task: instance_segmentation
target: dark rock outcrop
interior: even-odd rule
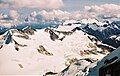
[[[40,53],[44,55],[52,56],[53,54],[49,52],[41,45],[40,44],[38,49],[37,49],[39,53]]]

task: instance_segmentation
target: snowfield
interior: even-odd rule
[[[89,60],[90,59],[97,61],[101,59],[106,55],[103,54],[97,53],[92,53],[92,49],[93,51],[96,47],[99,50],[96,45],[95,46],[85,34],[84,36],[84,32],[80,31],[73,32],[71,35],[66,35],[64,39],[62,41],[60,40],[54,40],[56,41],[51,40],[49,32],[45,32],[45,29],[41,29],[43,30],[37,30],[34,35],[28,35],[29,37],[29,39],[25,39],[15,36],[19,34],[20,33],[14,33],[12,34],[12,38],[18,43],[22,45],[27,45],[23,47],[18,46],[16,51],[15,46],[16,48],[15,43],[13,40],[11,43],[3,45],[3,46],[0,50],[0,74],[3,75],[38,75],[42,76],[45,75],[47,76],[52,73],[53,75],[57,76],[72,76],[76,75],[77,72],[75,71],[80,71],[79,73],[86,73],[86,70],[85,72],[81,71],[82,70],[80,69],[85,69],[88,65],[90,65],[92,61],[90,63]],[[54,30],[65,31],[65,29],[64,27],[70,28],[71,29],[66,29],[66,31],[69,31],[75,27],[71,26],[62,26],[57,29]],[[81,66],[77,66],[73,67],[69,65],[74,65],[75,62],[76,64],[77,59]],[[63,71],[63,70],[68,67],[70,67],[70,72],[68,69],[68,72]],[[88,60],[85,58],[90,58]],[[71,71],[71,67],[73,71],[75,72]],[[42,51],[41,49],[40,47],[42,47]],[[81,60],[79,59],[83,59],[84,60]],[[80,68],[78,69],[76,67]],[[72,75],[69,75],[70,74]]]

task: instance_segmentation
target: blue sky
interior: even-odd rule
[[[0,3],[4,2],[8,2],[10,4],[15,4],[11,2],[13,1],[17,1],[15,2],[20,3],[23,1],[23,3],[26,3],[26,6],[29,1],[33,1],[34,5],[33,6],[35,5],[35,1],[36,1],[36,6],[37,5],[40,5],[38,4],[37,4],[38,2],[37,1],[42,2],[48,1],[46,2],[50,1],[49,2],[56,1],[56,3],[52,2],[54,3],[51,5],[55,5],[56,8],[57,6],[58,4],[60,7],[60,3],[59,5],[60,1],[62,1],[64,6],[61,8],[59,8],[63,10],[72,11],[83,10],[84,8],[84,6],[95,5],[108,4],[120,4],[120,0],[5,0],[0,0]],[[45,3],[44,7],[45,6],[46,6],[50,3]],[[5,8],[3,7],[5,6],[1,7],[1,8]],[[48,7],[50,7],[49,5]],[[57,5],[56,4],[57,2]]]
[[[61,9],[69,11],[74,11],[83,10],[84,8],[84,6],[95,5],[108,4],[120,4],[120,0],[63,0],[64,5],[65,6]]]

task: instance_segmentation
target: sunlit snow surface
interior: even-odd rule
[[[29,35],[30,39],[28,39],[28,40],[17,37],[14,36],[15,34],[11,37],[18,42],[18,43],[28,45],[25,47],[19,47],[19,51],[16,51],[14,47],[15,47],[14,43],[11,43],[7,45],[4,45],[3,48],[0,49],[0,74],[3,75],[37,75],[41,75],[45,74],[45,73],[50,71],[59,73],[67,67],[65,64],[67,60],[67,59],[78,58],[76,59],[88,58],[101,59],[104,55],[101,54],[97,55],[92,54],[88,55],[86,55],[82,56],[80,52],[81,51],[85,50],[89,50],[93,48],[88,47],[90,42],[91,44],[92,42],[83,34],[85,33],[81,31],[77,31],[72,34],[73,35],[66,36],[64,40],[62,41],[58,40],[54,41],[51,40],[49,36],[49,33],[45,32],[43,28],[42,30],[37,30],[35,33],[35,35]],[[47,51],[52,53],[53,55],[54,56],[50,56],[44,55],[39,53],[37,49],[39,46],[40,45],[44,46]],[[65,28],[66,27],[67,27],[66,31],[67,30],[68,32],[74,26],[70,26],[68,31],[68,27],[69,26],[65,26],[61,26],[58,30],[65,30]],[[21,63],[22,67],[22,69],[20,65]]]
[[[4,32],[1,33],[1,34],[8,30],[10,31],[16,29],[20,30],[25,27],[27,26],[31,26],[31,27],[36,29],[35,34],[33,35],[28,35],[29,37],[29,39],[25,39],[18,37],[15,36],[20,34],[18,33],[12,33],[12,37],[17,43],[26,45],[28,46],[23,47],[19,47],[19,51],[18,52],[15,48],[15,44],[12,40],[12,42],[8,44],[4,44],[2,48],[0,50],[0,74],[3,75],[40,75],[42,76],[46,74],[44,73],[51,72],[58,73],[55,75],[61,76],[59,75],[65,74],[62,76],[72,76],[77,74],[80,75],[87,75],[89,72],[89,68],[95,68],[93,67],[97,65],[97,62],[96,62],[92,64],[84,59],[87,58],[98,61],[105,57],[107,53],[106,54],[96,53],[97,54],[92,53],[92,51],[96,47],[96,51],[101,51],[101,49],[97,47],[87,36],[82,30],[77,30],[71,34],[70,35],[66,35],[64,39],[62,41],[57,39],[56,41],[51,40],[49,32],[45,31],[45,28],[50,28],[53,30],[68,32],[72,32],[70,31],[77,27],[81,27],[83,28],[86,26],[82,26],[85,24],[78,23],[79,21],[72,20],[70,21],[71,25],[66,25],[70,22],[68,20],[57,28],[56,27],[57,24],[53,22],[51,23],[41,23],[43,24],[31,23],[20,24],[17,26],[13,26],[10,28],[5,28]],[[47,51],[48,52],[52,53],[51,57],[50,55],[48,55],[42,54],[38,52],[38,49],[41,44]],[[89,24],[89,28],[92,28],[93,31],[98,30],[98,28],[91,24]],[[78,60],[76,63],[76,61],[71,64],[68,61],[73,59],[77,59]],[[61,72],[68,67],[69,65],[69,69],[65,72]],[[79,66],[74,64],[79,63],[81,64]],[[83,72],[82,69],[83,71],[86,67],[87,71]],[[86,52],[88,51],[91,51],[90,53]],[[62,35],[60,34],[60,36],[64,36]],[[104,30],[105,28],[101,29]],[[84,60],[79,60],[82,59]]]

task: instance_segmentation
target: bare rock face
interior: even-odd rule
[[[59,73],[55,73],[50,71],[51,72],[46,72],[45,75],[42,76],[54,76]]]
[[[51,29],[49,32],[51,40],[55,41],[55,40],[59,38],[59,36],[55,34]]]
[[[52,56],[53,54],[49,52],[41,45],[40,44],[38,49],[37,49],[39,53],[40,53],[44,55]]]
[[[62,41],[66,36],[71,35],[74,33],[71,31],[61,31],[50,29],[46,28],[45,31],[45,32],[49,32],[51,40],[55,41],[56,40],[61,40]]]
[[[54,30],[60,34],[61,33],[65,35],[72,35],[74,33],[71,31],[60,31]]]
[[[24,28],[23,27],[23,32],[29,35],[34,35],[34,34],[36,30],[34,29],[31,28],[33,27],[28,26]]]
[[[22,64],[18,64],[20,68],[23,68]]]
[[[30,35],[34,35],[34,30],[28,29],[24,30],[24,33],[26,33]]]
[[[16,29],[17,30],[13,29],[15,30],[11,30],[13,36],[25,39],[29,39],[29,36],[22,31],[20,31]]]

